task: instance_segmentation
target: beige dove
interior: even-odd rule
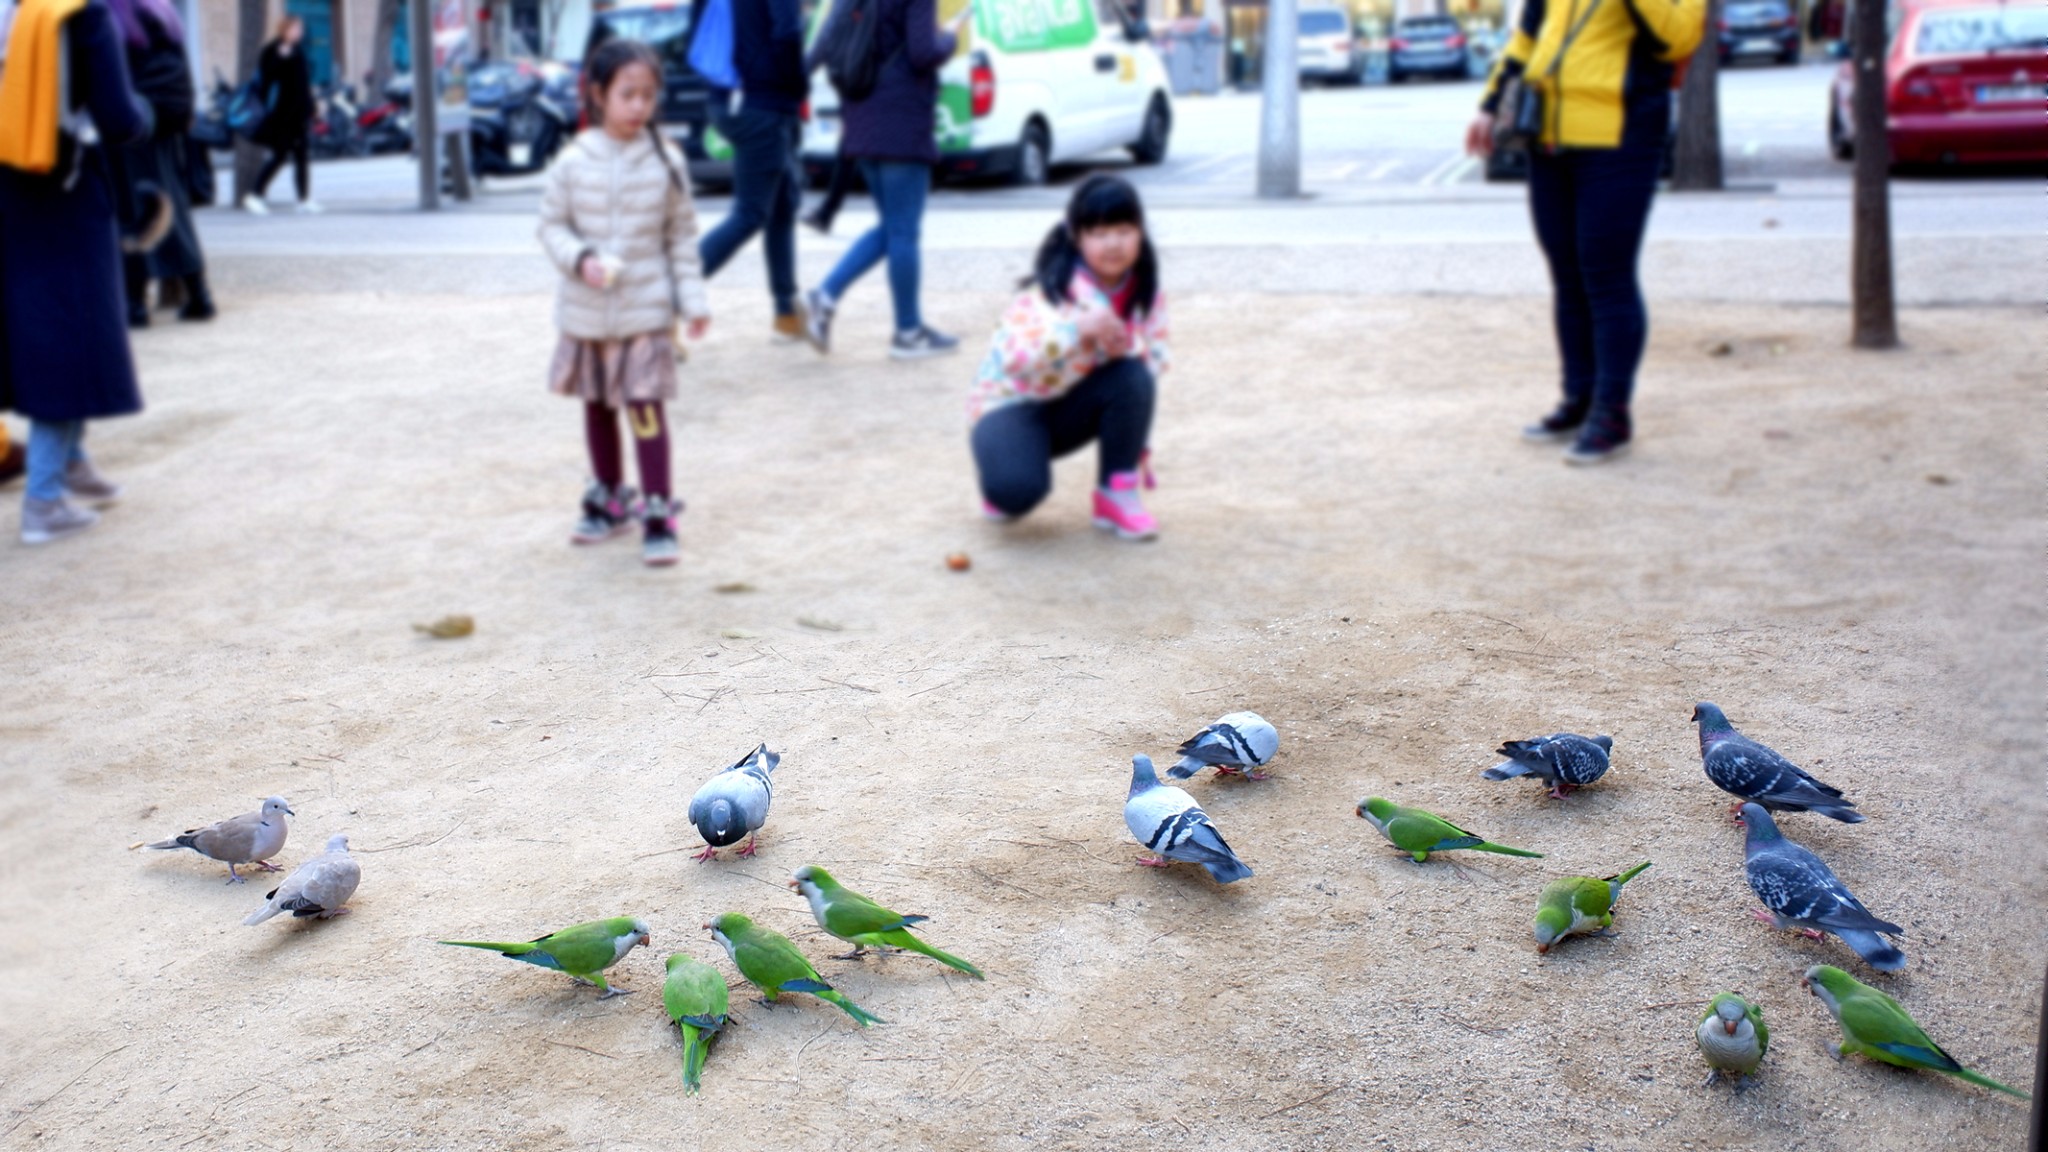
[[[272,796],[265,800],[260,810],[240,815],[148,845],[155,849],[190,848],[209,858],[228,863],[231,883],[240,883],[245,880],[236,870],[236,865],[253,863],[268,871],[282,871],[267,861],[282,849],[288,832],[285,816],[296,816],[282,797]]]
[[[349,853],[347,835],[337,834],[330,837],[323,852],[298,866],[279,887],[269,893],[265,905],[245,918],[244,925],[255,925],[288,911],[296,918],[315,917],[327,920],[350,912],[344,905],[357,889],[361,875],[360,866]]]

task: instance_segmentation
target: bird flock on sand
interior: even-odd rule
[[[1706,778],[1737,799],[1730,810],[1746,832],[1745,875],[1761,903],[1756,919],[1819,940],[1832,933],[1876,973],[1899,972],[1908,959],[1887,937],[1901,937],[1904,929],[1873,914],[1816,854],[1784,836],[1773,814],[1808,812],[1853,825],[1866,819],[1854,803],[1771,748],[1738,732],[1718,706],[1702,701],[1694,710]],[[1838,1022],[1842,1038],[1828,1047],[1838,1059],[1852,1053],[1902,1068],[1932,1070],[2027,1100],[2030,1095],[1966,1068],[1927,1036],[1898,1001],[1833,965],[1807,968],[1800,982]],[[1191,793],[1161,781],[1150,756],[1136,754],[1123,815],[1133,837],[1147,850],[1139,866],[1200,865],[1218,885],[1254,877]],[[787,884],[804,898],[820,929],[854,947],[834,960],[860,959],[868,948],[918,953],[977,980],[986,978],[978,966],[929,945],[914,930],[928,918],[895,912],[841,883],[819,865],[797,868]],[[725,912],[702,925],[767,1006],[789,993],[808,994],[839,1008],[861,1028],[885,1022],[828,984],[797,944],[739,912]],[[524,942],[439,940],[560,972],[608,997],[626,994],[603,974],[654,937],[645,919],[623,916],[582,923]],[[736,855],[753,856],[773,798],[773,774],[782,758],[762,744],[703,784],[690,801],[687,816],[706,844],[695,860],[713,862],[722,848],[743,842]],[[718,968],[680,952],[666,958],[663,1006],[681,1036],[684,1091],[697,1094],[711,1044],[729,1019],[729,986]],[[1507,760],[1480,773],[1487,780],[1538,779],[1558,801],[1606,776],[1614,747],[1610,737],[1563,733],[1504,743],[1496,752]],[[1573,936],[1609,935],[1624,887],[1652,866],[1647,860],[1607,877],[1570,876],[1541,888],[1532,924],[1536,950],[1545,954]],[[241,865],[275,873],[293,812],[283,798],[272,796],[257,810],[147,845],[155,849],[188,849],[229,866],[229,883],[242,883]],[[1167,777],[1187,781],[1205,771],[1263,781],[1281,743],[1276,728],[1254,712],[1228,713],[1181,744]],[[333,835],[322,852],[296,867],[243,922],[254,926],[281,914],[325,920],[345,914],[362,875],[343,835]],[[1725,991],[1711,998],[1695,1022],[1695,1038],[1713,1082],[1727,1075],[1744,1087],[1768,1052],[1770,1033],[1758,1004]],[[1542,853],[1495,843],[1432,813],[1374,796],[1360,801],[1355,810],[1399,853],[1421,866],[1435,854],[1464,850],[1538,860]]]

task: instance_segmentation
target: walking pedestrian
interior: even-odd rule
[[[681,319],[691,340],[703,337],[711,321],[698,254],[698,231],[686,164],[652,124],[663,91],[661,61],[652,49],[637,40],[614,39],[599,47],[588,59],[588,82],[600,125],[577,134],[550,167],[540,214],[539,240],[563,276],[557,291],[556,321],[561,333],[548,376],[551,390],[583,401],[586,439],[593,474],[571,542],[593,545],[629,531],[637,518],[643,525],[643,560],[650,566],[672,565],[680,558],[675,521],[683,505],[671,495],[669,427],[663,405],[677,395],[675,327]],[[624,484],[618,425],[622,407],[633,433],[643,497]]]
[[[242,197],[243,210],[258,215],[269,214],[265,198],[269,184],[288,160],[292,165],[298,212],[315,215],[323,209],[310,195],[310,134],[316,103],[303,44],[304,24],[298,16],[287,14],[281,19],[270,42],[264,46],[259,57],[258,80],[267,111],[253,136],[272,152],[260,171],[255,187]]]
[[[733,196],[728,216],[703,237],[700,248],[704,276],[715,276],[749,240],[761,233],[775,315],[771,336],[778,343],[794,343],[806,338],[795,270],[795,227],[801,199],[801,110],[810,90],[803,60],[803,23],[799,0],[732,0],[732,63],[740,84],[737,92],[710,89],[711,124],[733,148]]]
[[[1152,487],[1148,446],[1158,376],[1168,367],[1168,327],[1156,256],[1145,230],[1142,204],[1134,187],[1120,177],[1096,175],[1076,187],[1064,216],[1042,243],[1025,291],[1007,309],[979,371],[969,402],[972,449],[987,517],[1002,522],[1020,517],[1042,502],[1052,487],[1051,461],[1095,442],[1098,446],[1098,486],[1093,495],[1094,524],[1127,540],[1148,540],[1157,536],[1157,523],[1143,505],[1139,489]]]
[[[903,360],[955,353],[958,339],[932,329],[924,321],[920,309],[921,223],[937,155],[935,132],[939,68],[955,53],[959,32],[974,11],[970,1],[943,30],[937,25],[935,0],[873,0],[877,22],[872,50],[880,62],[872,89],[857,99],[843,99],[841,156],[857,162],[881,217],[875,226],[854,241],[822,285],[807,294],[808,329],[812,343],[822,351],[829,349],[832,316],[852,283],[886,258],[894,321],[890,355]]]
[[[1496,122],[1541,123],[1529,147],[1529,200],[1534,226],[1553,281],[1555,334],[1562,361],[1562,400],[1554,410],[1523,431],[1532,442],[1570,442],[1563,458],[1571,464],[1604,463],[1625,451],[1632,438],[1631,398],[1647,338],[1648,318],[1638,279],[1638,260],[1669,130],[1675,62],[1687,60],[1703,36],[1707,0],[1594,0],[1566,5],[1555,0],[1525,0],[1517,29],[1492,71],[1479,114],[1467,128],[1467,150],[1483,157],[1493,148]],[[1519,90],[1512,106],[1502,99],[1511,88]]]
[[[99,520],[96,511],[70,503],[111,504],[122,489],[99,473],[83,446],[85,421],[140,411],[142,404],[125,324],[118,231],[105,149],[143,139],[150,130],[150,112],[131,91],[119,33],[105,0],[24,0],[15,11],[0,67],[0,408],[12,407],[31,420],[20,538],[36,545],[86,530]]]
[[[183,289],[182,320],[209,321],[217,313],[206,280],[203,254],[192,215],[190,194],[192,154],[187,134],[194,118],[196,98],[187,55],[183,21],[169,0],[108,0],[121,33],[132,84],[153,112],[154,128],[149,138],[112,153],[131,219],[142,219],[155,204],[169,204],[169,230],[145,252],[131,250],[124,254],[123,269],[131,328],[148,325],[147,289],[150,281],[177,282]]]

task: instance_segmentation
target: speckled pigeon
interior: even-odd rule
[[[1816,779],[1767,746],[1739,734],[1718,706],[1704,701],[1695,706],[1693,720],[1698,724],[1704,772],[1714,785],[1742,800],[1754,802],[1771,811],[1812,811],[1845,823],[1860,823],[1866,818],[1842,792]]]
[[[1905,968],[1907,956],[1878,935],[1903,936],[1903,928],[1873,916],[1815,853],[1785,838],[1767,811],[1752,801],[1742,805],[1739,819],[1747,828],[1745,871],[1749,884],[1766,908],[1755,913],[1756,918],[1781,928],[1796,928],[1815,940],[1832,932],[1877,971],[1890,972]]]
[[[1226,884],[1253,876],[1253,872],[1239,860],[1195,800],[1183,790],[1159,782],[1151,758],[1138,754],[1133,761],[1133,775],[1124,812],[1128,829],[1157,857],[1140,857],[1139,865],[1165,868],[1172,860],[1201,864],[1218,884]]]
[[[1481,773],[1484,778],[1496,781],[1531,775],[1537,776],[1549,785],[1551,798],[1562,799],[1572,790],[1600,779],[1609,770],[1612,739],[1605,735],[1587,737],[1569,733],[1560,733],[1531,740],[1506,741],[1495,753],[1510,759]]]
[[[1253,780],[1265,779],[1268,775],[1259,771],[1278,751],[1279,737],[1275,727],[1255,712],[1241,711],[1225,715],[1183,743],[1178,749],[1180,760],[1167,771],[1175,779],[1188,779],[1206,767],[1215,766],[1221,775],[1242,774]]]

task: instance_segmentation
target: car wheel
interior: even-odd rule
[[[1171,114],[1163,100],[1155,95],[1146,111],[1142,133],[1138,140],[1129,150],[1135,161],[1141,165],[1156,165],[1164,161],[1168,151],[1171,127]]]
[[[1853,141],[1848,138],[1840,119],[1839,109],[1830,107],[1827,129],[1829,149],[1835,159],[1845,161],[1852,159],[1854,154]]]
[[[1036,187],[1046,184],[1049,178],[1050,162],[1049,134],[1041,121],[1033,120],[1026,125],[1018,150],[1013,182],[1019,185]]]

